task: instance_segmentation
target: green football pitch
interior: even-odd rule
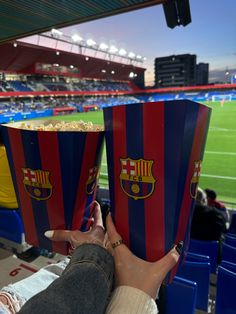
[[[218,198],[228,202],[236,203],[236,101],[229,102],[225,102],[223,106],[221,106],[220,102],[211,102],[207,104],[212,110],[210,125],[201,173],[200,184],[201,188],[213,188],[218,194]],[[66,121],[78,120],[91,121],[96,124],[103,124],[103,113],[100,111],[94,112],[83,113],[53,117],[55,119],[60,119]],[[101,170],[100,181],[100,186],[108,186],[107,164],[106,159],[106,152],[104,151]]]

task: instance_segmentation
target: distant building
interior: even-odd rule
[[[180,55],[173,55],[164,57],[156,58],[155,61],[155,86],[159,88],[160,87],[188,86],[196,85],[196,55],[188,54],[184,54]]]
[[[209,74],[209,64],[207,63],[198,63],[196,67],[196,85],[206,85],[208,84]]]

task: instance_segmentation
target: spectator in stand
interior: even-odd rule
[[[217,195],[215,191],[210,189],[205,189],[205,190],[207,197],[207,202],[208,206],[214,207],[223,212],[223,213],[225,217],[227,222],[229,222],[230,218],[229,212],[228,211],[223,203],[217,200]]]
[[[13,184],[10,170],[8,161],[5,147],[2,140],[1,133],[0,134],[0,207],[12,209],[18,208],[18,206],[15,192]]]
[[[192,221],[191,230],[191,238],[199,240],[211,241],[216,240],[220,240],[222,233],[226,232],[226,220],[222,212],[214,207],[207,206],[207,198],[205,193],[202,189],[198,188],[195,207]]]

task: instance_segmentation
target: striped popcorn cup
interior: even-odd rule
[[[187,100],[133,104],[104,108],[105,129],[111,208],[111,212],[117,228],[122,237],[133,253],[139,257],[148,261],[156,261],[165,255],[175,242],[184,241],[184,251],[187,249],[191,219],[194,205],[206,140],[211,110],[206,106]],[[176,268],[167,276],[167,282],[171,281],[177,269]]]
[[[53,242],[49,240],[44,236],[44,232],[48,230],[63,229],[74,230],[78,229],[84,231],[89,228],[91,221],[92,208],[91,203],[95,198],[104,140],[104,131],[41,131],[20,129],[22,123],[13,123],[0,126],[3,138],[6,149],[20,211],[22,216],[25,230],[26,240],[31,245],[63,254],[68,254],[68,248],[66,243]],[[34,121],[34,125],[43,121]]]

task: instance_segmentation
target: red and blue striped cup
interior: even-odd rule
[[[100,131],[83,132],[69,131],[46,131],[24,130],[19,128],[22,123],[3,124],[1,128],[13,179],[20,211],[23,219],[27,243],[37,247],[43,248],[63,254],[68,254],[67,244],[63,243],[52,242],[43,235],[46,230],[63,229],[73,230],[78,229],[84,231],[89,228],[91,220],[92,202],[95,198],[104,140],[104,132]]]
[[[104,108],[105,129],[111,208],[111,212],[117,228],[123,239],[135,255],[148,261],[156,261],[165,255],[175,242],[184,241],[184,249],[186,250],[188,243],[190,225],[203,157],[210,117],[211,109],[203,105],[187,100],[170,101],[133,104]],[[176,268],[167,276],[167,281],[171,280],[176,271]]]

